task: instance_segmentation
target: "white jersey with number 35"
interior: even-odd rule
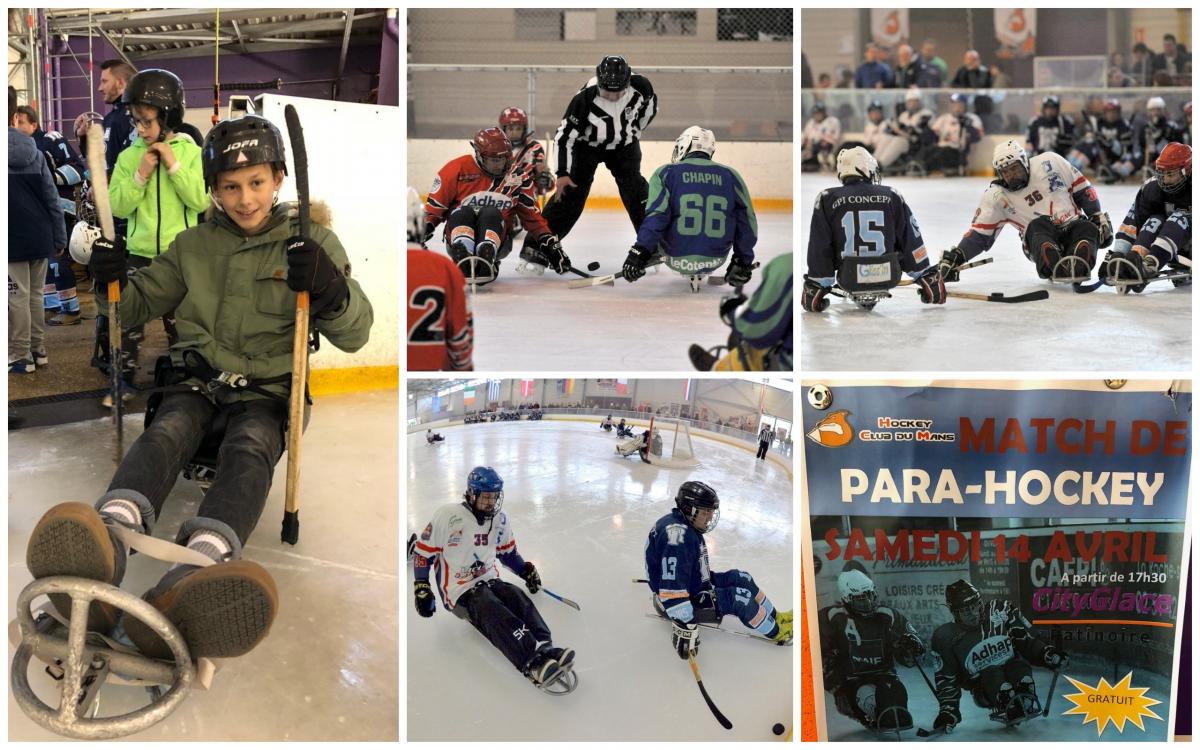
[[[482,524],[477,523],[475,517],[461,504],[443,505],[436,511],[432,520],[424,529],[415,546],[415,553],[433,562],[432,578],[444,604],[451,609],[460,596],[479,582],[500,578],[497,556],[517,549],[505,512],[500,512]]]
[[[1059,227],[1077,218],[1086,218],[1084,213],[1075,203],[1073,194],[1081,190],[1092,191],[1091,196],[1095,199],[1094,189],[1088,180],[1063,157],[1053,152],[1036,155],[1030,161],[1030,178],[1026,187],[1017,191],[1011,191],[998,184],[990,184],[984,193],[966,236],[976,232],[989,248],[999,231],[1007,223],[1016,227],[1023,240],[1026,228],[1036,218],[1049,215]]]

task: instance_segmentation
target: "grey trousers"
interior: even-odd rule
[[[9,299],[8,304],[8,321],[9,325],[8,358],[9,363],[24,359],[32,359],[32,351],[44,351],[46,326],[43,308],[43,289],[49,262],[46,257],[39,260],[8,262]]]

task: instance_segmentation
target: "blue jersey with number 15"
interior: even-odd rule
[[[703,158],[703,154],[692,154],[676,163],[661,166],[654,173],[649,184],[645,218],[638,231],[637,244],[646,249],[660,249],[665,253],[667,266],[682,273],[709,271],[723,265],[731,246],[735,257],[748,266],[753,260],[757,236],[757,221],[745,183],[739,173],[731,167]]]
[[[915,218],[903,198],[890,187],[861,181],[821,191],[816,201],[811,221],[808,246],[808,277],[826,287],[833,286],[842,259],[849,256],[874,257],[897,251],[901,269],[915,278],[929,266],[928,254]]]

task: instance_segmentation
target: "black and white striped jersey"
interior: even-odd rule
[[[648,127],[657,112],[657,98],[648,79],[634,72],[624,94],[618,101],[609,101],[598,95],[597,79],[593,77],[577,93],[570,102],[555,136],[556,150],[555,174],[559,176],[570,174],[574,161],[574,148],[581,146],[611,150],[634,143],[640,137],[641,131]]]

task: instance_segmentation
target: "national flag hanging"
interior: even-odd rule
[[[689,401],[691,398],[692,383],[692,379],[684,379],[684,390],[683,397],[684,401]]]
[[[432,412],[436,413],[441,411],[441,395],[434,395],[432,401]]]
[[[616,393],[619,395],[624,395],[628,394],[629,390],[628,381],[627,379],[617,379],[616,384]]]
[[[501,388],[501,381],[498,379],[492,379],[488,381],[488,398],[489,402],[496,402],[500,400]]]
[[[535,380],[529,379],[527,380],[521,380],[520,392],[522,397],[530,397],[533,393]]]
[[[464,405],[470,407],[475,406],[475,390],[474,385],[463,390]]]

